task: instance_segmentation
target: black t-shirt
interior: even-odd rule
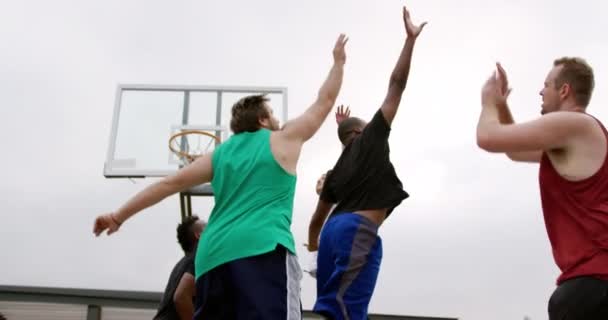
[[[153,319],[156,320],[180,320],[179,316],[177,313],[173,299],[177,287],[183,275],[187,273],[194,275],[194,254],[184,256],[177,264],[176,264],[171,273],[164,293],[162,298],[156,315]]]
[[[388,140],[391,129],[380,109],[366,126],[360,135],[355,138],[343,151],[333,169],[328,172],[320,198],[324,201],[337,204],[332,213],[349,212],[388,208],[387,216],[405,199],[410,196],[403,189],[402,183],[397,176],[389,157],[390,150]]]

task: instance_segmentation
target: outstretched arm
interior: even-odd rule
[[[384,101],[381,107],[382,112],[387,122],[391,124],[397,112],[401,99],[403,93],[405,89],[409,74],[413,50],[416,39],[426,24],[426,22],[424,22],[418,26],[416,26],[412,23],[409,12],[406,7],[403,7],[403,15],[407,36],[406,40],[396,65],[390,77],[388,91]]]
[[[346,60],[345,47],[348,40],[345,35],[341,34],[337,40],[334,47],[333,52],[334,63],[327,78],[319,90],[316,101],[300,116],[286,124],[283,129],[283,134],[290,140],[295,140],[304,142],[311,138],[316,133],[331,110],[339,93],[342,84],[343,76],[343,68]]]
[[[107,229],[109,235],[117,231],[123,222],[139,212],[161,201],[168,196],[200,184],[210,182],[213,176],[212,161],[212,154],[208,154],[196,159],[193,163],[181,169],[176,173],[161,180],[147,187],[132,198],[127,202],[116,212],[98,216],[94,223],[94,228],[93,232],[98,236]]]

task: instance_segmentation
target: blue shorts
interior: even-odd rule
[[[376,283],[382,257],[382,243],[377,233],[379,227],[365,217],[352,213],[341,213],[329,218],[321,232],[317,262],[317,299],[313,311],[324,316],[337,320],[352,320],[367,319],[368,308]]]
[[[194,320],[301,320],[302,312],[300,300],[300,289],[301,271],[296,256],[292,254],[282,246],[278,245],[275,250],[264,254],[240,259],[228,262],[212,269],[198,278],[196,282],[195,313]]]

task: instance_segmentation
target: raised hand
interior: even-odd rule
[[[345,46],[348,40],[348,39],[345,34],[340,34],[340,35],[336,42],[333,51],[334,63],[344,64],[346,60]]]
[[[417,26],[413,24],[412,20],[411,19],[410,14],[406,7],[404,5],[403,10],[403,17],[407,35],[410,38],[415,38],[420,34],[427,22],[424,22]]]
[[[507,77],[506,72],[502,66],[499,62],[496,63],[497,71],[497,80],[499,81],[501,94],[505,97],[505,102],[512,90],[509,86]]]
[[[500,71],[495,70],[485,83],[482,88],[482,107],[493,106],[498,106],[505,105],[508,96],[510,91],[509,89],[503,89],[508,87],[506,86],[505,81],[500,74]]]
[[[336,121],[338,125],[343,121],[346,119],[348,119],[350,116],[350,109],[348,105],[345,110],[343,105],[340,105],[337,109],[336,113],[335,114]]]
[[[115,219],[112,213],[101,215],[95,219],[93,231],[97,237],[107,229],[107,235],[110,235],[115,232],[119,229],[121,224]]]

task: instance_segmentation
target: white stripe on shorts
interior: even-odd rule
[[[300,284],[302,277],[302,272],[298,260],[296,256],[287,251],[286,256],[287,291],[287,320],[301,320],[301,302],[300,298],[301,290]]]

